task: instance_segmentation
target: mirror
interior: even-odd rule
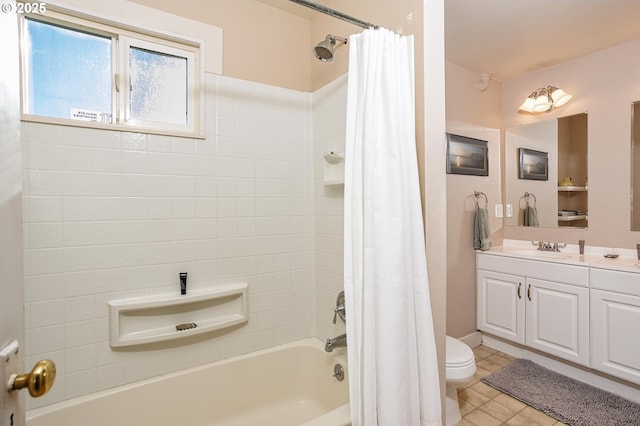
[[[632,103],[631,156],[631,227],[631,231],[640,231],[640,101]]]
[[[506,225],[517,226],[563,227],[586,228],[588,220],[587,135],[587,112],[575,115],[537,122],[505,130],[505,183]],[[509,206],[511,206],[511,217],[509,217]],[[640,218],[636,223],[640,226]],[[640,192],[640,182],[637,186]],[[637,198],[640,203],[640,194]]]

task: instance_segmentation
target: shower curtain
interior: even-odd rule
[[[403,37],[385,29],[369,29],[350,37],[348,82],[345,187],[345,238],[344,271],[352,422],[354,426],[441,426],[440,395],[435,343],[429,293],[415,141],[413,36]]]

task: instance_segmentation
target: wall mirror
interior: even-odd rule
[[[632,105],[631,154],[631,231],[640,231],[640,101],[636,101]]]
[[[586,228],[588,224],[587,127],[587,113],[573,115],[519,126],[505,130],[505,183],[506,225],[516,226],[562,227]],[[640,156],[640,145],[635,154]],[[640,218],[636,223],[640,229]],[[640,192],[640,182],[637,186]],[[640,194],[637,198],[640,203]]]

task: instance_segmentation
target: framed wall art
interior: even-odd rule
[[[519,148],[519,179],[536,180],[548,180],[548,153],[524,148]]]
[[[446,170],[447,174],[475,175],[476,176],[488,176],[488,141],[447,133],[447,143]]]

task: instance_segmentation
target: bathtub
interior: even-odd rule
[[[350,426],[348,395],[348,377],[340,382],[333,377],[334,364],[339,363],[346,369],[346,356],[337,352],[326,353],[319,339],[311,338],[169,374],[28,411],[27,426],[204,426],[288,426]]]

